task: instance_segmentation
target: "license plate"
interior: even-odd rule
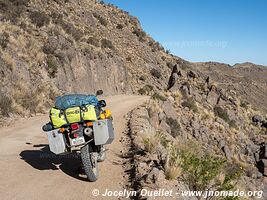
[[[85,141],[84,137],[81,137],[73,139],[71,141],[71,146],[75,146],[80,145],[84,143],[85,143]]]

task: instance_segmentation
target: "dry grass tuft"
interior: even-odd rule
[[[6,64],[8,68],[12,71],[15,69],[15,64],[13,59],[11,55],[7,52],[2,52],[2,58],[3,60]]]
[[[182,168],[181,168],[183,161],[180,155],[179,154],[179,150],[174,146],[172,146],[169,151],[164,168],[164,172],[165,172],[166,179],[171,180],[175,179],[180,176],[181,176],[182,172]]]

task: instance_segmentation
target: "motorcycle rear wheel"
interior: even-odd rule
[[[97,161],[97,152],[93,152],[92,148],[90,144],[87,144],[87,145],[81,148],[81,158],[84,170],[87,177],[90,182],[94,182],[98,179],[99,175],[99,173]]]

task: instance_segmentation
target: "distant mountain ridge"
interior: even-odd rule
[[[260,65],[256,65],[252,63],[248,63],[236,64],[232,66],[227,64],[211,62],[205,63],[193,63],[192,66],[202,74],[206,76],[210,76],[212,80],[218,83],[219,86],[226,89],[234,89],[243,99],[245,101],[253,105],[257,109],[264,112],[266,115],[267,111],[267,67]]]

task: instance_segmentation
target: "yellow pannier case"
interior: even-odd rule
[[[50,118],[52,123],[54,127],[55,128],[59,128],[64,125],[68,123],[67,122],[65,118],[64,114],[61,110],[54,108],[52,108],[50,112]]]
[[[72,108],[67,108],[65,111],[65,113],[66,119],[68,123],[73,123],[82,121],[81,115],[81,111],[80,107],[70,107]]]
[[[112,118],[111,113],[112,112],[108,109],[107,109],[103,111],[104,112],[100,114],[100,119],[104,120],[102,119],[108,119]]]
[[[91,105],[86,105],[83,110],[83,115],[82,113],[83,120],[88,120],[93,121],[97,120],[96,112],[95,110],[95,106]]]

